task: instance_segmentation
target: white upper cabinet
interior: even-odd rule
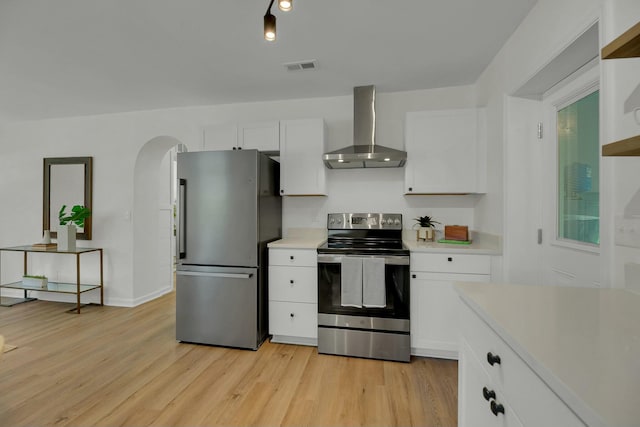
[[[279,151],[279,121],[261,121],[263,122],[228,123],[206,127],[204,133],[204,150],[256,149],[260,151],[276,152]]]
[[[407,153],[407,161],[405,167],[405,194],[461,194],[486,192],[486,147],[484,110],[476,108],[461,109],[412,112],[406,113],[405,132],[405,146]]]
[[[237,127],[235,123],[227,123],[206,127],[204,130],[204,145],[203,150],[206,151],[229,150],[237,148]]]
[[[300,119],[280,121],[280,151],[281,173],[281,184],[280,191],[281,195],[295,196],[314,195],[327,195],[326,188],[326,168],[322,160],[322,156],[326,150],[326,138],[325,125],[323,119]]]
[[[279,129],[279,121],[266,121],[264,122],[242,123],[238,124],[237,141],[238,147],[245,149],[256,149],[260,151],[270,151],[275,152],[280,150]]]

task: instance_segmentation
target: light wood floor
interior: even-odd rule
[[[10,307],[0,307],[0,334],[18,348],[0,356],[0,426],[148,426],[252,425],[329,426],[455,426],[457,422],[457,362],[415,357],[410,364],[321,355],[312,347],[265,343],[257,352],[178,343],[175,339],[175,293],[135,308],[89,306],[80,315],[66,312],[73,304],[37,301]]]

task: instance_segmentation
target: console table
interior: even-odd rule
[[[35,300],[37,298],[29,298],[27,292],[31,291],[59,293],[75,294],[77,299],[76,313],[80,313],[81,307],[81,294],[90,291],[100,289],[100,305],[103,305],[103,248],[78,248],[74,251],[63,251],[56,248],[49,248],[45,249],[36,247],[29,245],[12,247],[0,248],[0,257],[3,252],[23,252],[23,267],[24,276],[28,274],[28,253],[51,254],[60,254],[75,255],[76,259],[76,283],[48,282],[46,288],[39,288],[26,286],[20,281],[4,284],[0,284],[0,292],[3,288],[14,289],[20,289],[24,291],[24,298],[12,298],[0,297],[0,305],[5,306],[10,306],[21,303]],[[99,253],[100,269],[100,284],[81,284],[80,266],[81,264],[81,255],[85,254],[95,252]],[[0,269],[1,267],[1,257],[0,259]]]

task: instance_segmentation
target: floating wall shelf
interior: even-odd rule
[[[639,22],[633,26],[606,46],[601,49],[601,59],[616,59],[640,57],[640,22]]]
[[[607,59],[636,58],[640,57],[640,21],[606,46],[601,49],[601,59]],[[608,144],[602,146],[602,156],[640,156],[640,135],[629,138]]]
[[[602,147],[602,156],[640,156],[640,135],[629,138],[612,143],[607,144]]]

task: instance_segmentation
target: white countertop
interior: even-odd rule
[[[416,241],[414,230],[404,230],[403,235],[403,242],[408,249],[413,252],[456,253],[500,255],[501,253],[500,241],[499,237],[482,233],[473,232],[473,236],[472,243],[468,245],[452,244],[445,244],[433,242]],[[294,228],[287,230],[286,236],[281,239],[268,243],[268,248],[301,249],[314,249],[326,242],[327,238],[327,231],[324,229],[315,229]]]
[[[286,236],[281,239],[269,243],[268,248],[298,249],[315,249],[326,242],[327,238],[327,233],[325,229],[294,229],[296,228],[287,230]]]
[[[603,289],[462,283],[456,285],[462,299],[500,335],[505,341],[556,394],[590,426],[640,426],[640,295],[621,289]]]
[[[403,242],[411,252],[456,253],[476,254],[501,255],[501,246],[499,237],[483,233],[473,232],[471,244],[450,244],[434,242],[417,241],[415,231],[413,230],[405,230],[403,237]]]

